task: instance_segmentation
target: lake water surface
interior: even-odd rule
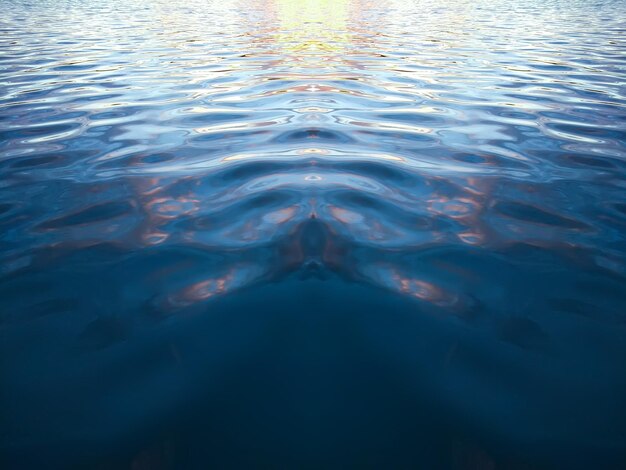
[[[404,468],[437,469],[626,469],[626,2],[621,0],[0,0],[0,454],[7,469]]]

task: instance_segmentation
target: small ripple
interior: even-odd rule
[[[58,229],[80,225],[98,223],[126,215],[132,211],[132,205],[127,202],[110,202],[100,204],[93,206],[84,208],[75,213],[53,219],[40,224],[39,228],[43,230]]]

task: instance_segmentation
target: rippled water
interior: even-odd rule
[[[440,468],[444,469],[625,468],[626,449],[626,2],[619,0],[331,0],[102,0],[2,0],[0,19],[0,352],[2,356],[2,452],[10,468]]]

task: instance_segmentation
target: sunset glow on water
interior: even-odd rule
[[[626,469],[626,2],[619,0],[153,0],[0,0],[0,417],[0,467],[10,469],[414,468],[459,470]]]

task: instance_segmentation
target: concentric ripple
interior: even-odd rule
[[[592,451],[573,456],[569,466],[604,458],[610,463],[623,454],[626,431],[614,410],[624,410],[625,375],[615,368],[615,358],[626,351],[626,3],[620,0],[449,0],[207,0],[103,0],[4,0],[0,28],[0,317],[3,337],[36,339],[53,318],[67,318],[72,327],[50,327],[74,346],[85,339],[99,348],[112,348],[145,328],[143,317],[169,318],[246,288],[276,283],[293,275],[303,280],[338,278],[411,299],[421,311],[481,332],[521,354],[550,354],[561,373],[558,393],[573,388],[602,406],[585,408],[574,426],[586,433],[545,427],[564,443]],[[10,451],[20,456],[36,446],[19,407],[10,417]],[[599,363],[594,385],[580,385],[574,363]],[[29,388],[29,379],[11,363],[12,397]],[[541,452],[528,459],[545,464],[563,457]],[[462,409],[470,406],[448,389],[446,398]],[[501,433],[503,423],[492,417],[486,432]],[[23,351],[12,338],[3,349],[10,355]],[[23,359],[38,371],[49,359]],[[513,433],[502,439],[529,439]]]

